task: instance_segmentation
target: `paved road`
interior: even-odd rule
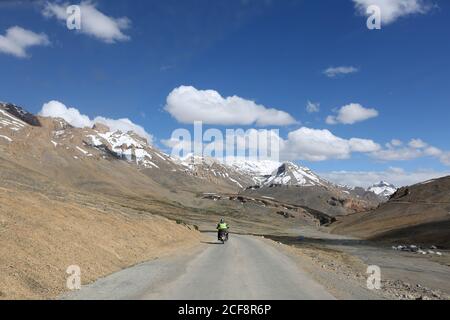
[[[290,258],[259,238],[250,236],[230,235],[230,241],[224,245],[218,244],[211,237],[211,242],[205,243],[195,253],[178,257],[159,259],[138,265],[119,272],[99,280],[93,284],[82,288],[82,290],[68,294],[61,298],[68,299],[178,299],[182,300],[191,299],[297,299],[335,299],[320,285],[314,281],[293,262]]]

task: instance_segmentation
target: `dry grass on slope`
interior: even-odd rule
[[[34,298],[38,299],[55,297],[66,289],[67,267],[71,265],[81,266],[83,285],[98,278],[137,263],[179,250],[187,250],[199,242],[200,236],[198,232],[161,217],[148,214],[141,214],[125,209],[114,209],[106,205],[97,208],[84,205],[81,201],[49,199],[45,194],[34,192],[20,192],[12,189],[0,188],[0,285],[0,299]]]

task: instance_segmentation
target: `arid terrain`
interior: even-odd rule
[[[77,264],[82,269],[82,284],[96,286],[95,280],[110,275],[115,279],[116,272],[141,263],[150,263],[149,268],[155,268],[181,256],[187,256],[198,265],[215,261],[214,240],[207,232],[212,231],[220,218],[224,217],[231,226],[230,261],[240,261],[247,251],[261,250],[268,264],[284,269],[274,258],[272,246],[284,254],[279,259],[286,259],[289,271],[299,265],[299,272],[319,298],[364,299],[447,299],[450,293],[449,268],[449,177],[398,190],[387,203],[370,191],[344,188],[323,180],[308,169],[290,163],[282,165],[272,173],[248,170],[249,163],[222,164],[211,159],[175,159],[151,146],[144,139],[131,132],[110,132],[106,126],[97,123],[93,128],[74,128],[62,119],[37,117],[13,105],[0,105],[0,298],[5,299],[36,299],[57,298],[66,291],[67,267]],[[372,264],[380,265],[383,271],[383,290],[375,292],[367,290],[365,269]],[[440,255],[398,251],[391,248],[393,244],[435,246]],[[248,263],[250,268],[257,268],[260,257],[256,254]],[[291,288],[289,297],[306,294]],[[179,262],[179,270],[185,270],[184,262]],[[239,239],[232,245],[233,234]],[[197,252],[209,252],[197,257]],[[413,261],[415,270],[408,267]],[[200,266],[195,273],[202,274]],[[253,286],[249,292],[258,292]],[[257,278],[253,284],[262,283]],[[179,276],[177,271],[169,275]]]
[[[450,249],[450,177],[445,177],[440,179],[424,182],[413,186],[401,188],[392,196],[388,202],[382,204],[375,210],[365,213],[359,213],[342,217],[332,226],[333,232],[353,235],[370,239],[394,243],[412,243],[426,245],[435,245]]]

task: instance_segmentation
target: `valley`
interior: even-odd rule
[[[13,104],[0,104],[0,272],[0,299],[46,299],[59,297],[66,292],[66,268],[71,265],[80,265],[83,271],[83,285],[97,286],[95,280],[108,276],[117,277],[116,272],[135,273],[127,268],[144,263],[150,263],[149,269],[159,268],[173,259],[181,259],[167,277],[178,277],[189,261],[196,261],[195,274],[202,275],[202,264],[213,263],[215,252],[214,238],[211,234],[220,218],[224,217],[231,227],[231,241],[227,253],[232,261],[238,261],[254,250],[262,250],[265,262],[277,268],[290,270],[299,277],[291,275],[285,279],[304,279],[320,298],[357,299],[415,299],[420,298],[447,299],[450,294],[449,267],[450,177],[398,189],[385,181],[368,188],[338,185],[322,178],[309,169],[294,163],[261,162],[239,159],[225,163],[215,159],[190,156],[182,159],[173,157],[149,144],[146,139],[133,132],[112,131],[104,124],[99,123],[90,128],[76,128],[63,119],[36,116]],[[366,288],[366,267],[373,264],[381,265],[386,291],[374,292]],[[425,249],[435,245],[442,255],[419,255],[414,252],[396,252],[392,245],[419,245]],[[262,279],[253,279],[248,294],[256,294],[255,286],[274,287],[270,282],[261,284]],[[255,256],[248,262],[250,270],[257,267],[259,257]],[[288,297],[302,297],[297,288],[291,288]],[[144,297],[166,297],[149,290]],[[184,287],[190,278],[184,278],[174,288]],[[236,280],[229,288],[230,293],[242,283]],[[205,284],[199,293],[203,297],[209,295]],[[277,263],[277,258],[287,259],[284,265]],[[233,278],[234,270],[226,269]]]

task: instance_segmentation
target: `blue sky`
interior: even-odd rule
[[[259,118],[265,124],[258,127],[279,128],[281,137],[287,142],[294,159],[331,179],[345,183],[364,184],[364,180],[389,179],[398,184],[405,184],[450,172],[450,143],[448,125],[450,117],[450,61],[450,2],[442,0],[407,0],[408,7],[399,7],[382,0],[300,1],[262,1],[252,0],[118,1],[84,2],[111,20],[110,30],[89,21],[92,30],[70,31],[55,10],[49,10],[45,2],[36,1],[31,4],[15,1],[0,4],[0,93],[0,100],[16,103],[35,113],[40,111],[44,103],[55,100],[91,118],[101,116],[113,119],[128,118],[154,136],[154,143],[164,148],[160,140],[169,138],[172,131],[179,127],[192,128],[185,117],[196,112],[193,102],[200,104],[207,94],[202,90],[213,90],[224,99],[218,110],[212,109],[212,117],[219,117],[211,126],[223,129],[230,127],[254,128]],[[255,121],[220,124],[220,113],[227,108],[252,108],[252,101],[266,109],[274,108],[279,112],[273,125],[266,121],[265,109]],[[369,3],[379,4],[386,21],[380,30],[369,30],[360,9]],[[7,30],[15,26],[32,33],[36,38],[34,45],[19,43],[24,52],[16,51],[14,33]],[[181,86],[190,86],[185,95],[175,95],[173,108],[166,108],[168,94]],[[338,143],[341,149],[331,153],[308,145],[311,136],[329,151]],[[363,139],[366,150],[359,153],[360,145],[355,148],[352,138]],[[307,112],[308,101],[319,107],[319,112]],[[323,71],[336,67],[334,78]],[[230,101],[225,98],[234,95],[240,97],[240,101]],[[283,119],[281,112],[290,116],[294,121]],[[64,7],[62,2],[50,2],[56,6]],[[325,119],[333,116],[334,124]]]

